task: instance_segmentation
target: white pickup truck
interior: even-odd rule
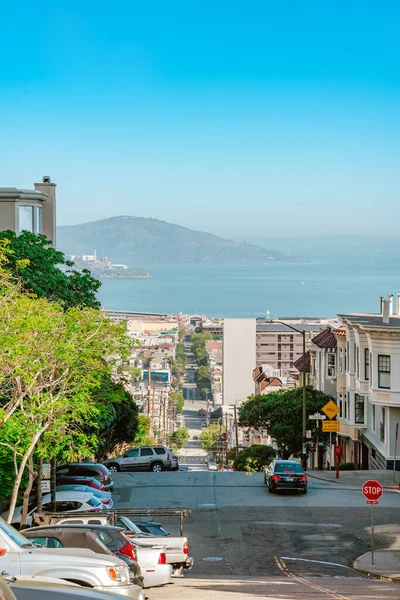
[[[131,584],[129,569],[125,563],[116,557],[97,554],[90,550],[74,549],[72,554],[71,549],[44,549],[33,546],[29,540],[0,518],[0,571],[13,575],[34,575],[61,579],[87,587],[98,590],[110,592],[134,600],[144,600],[144,594],[139,586]]]
[[[190,569],[193,565],[193,560],[189,555],[189,547],[187,537],[157,536],[153,536],[144,533],[128,518],[123,516],[119,516],[114,524],[125,529],[124,534],[133,541],[137,540],[138,545],[151,547],[162,544],[167,558],[167,563],[171,565],[173,569],[173,574],[183,574],[183,569]],[[109,517],[98,514],[92,517],[84,516],[73,516],[57,519],[57,525],[71,523],[75,523],[105,525],[109,525]]]

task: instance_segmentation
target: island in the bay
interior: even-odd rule
[[[95,249],[94,254],[70,255],[66,256],[67,260],[73,262],[76,270],[82,271],[85,269],[89,270],[92,276],[98,279],[140,279],[151,278],[152,276],[143,269],[139,268],[132,268],[123,263],[112,263],[108,257],[98,257]]]

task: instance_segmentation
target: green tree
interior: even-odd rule
[[[198,365],[205,365],[207,361],[207,354],[205,345],[206,341],[213,339],[212,335],[208,333],[194,333],[191,338],[192,342],[192,352],[195,354]]]
[[[168,441],[171,446],[174,450],[178,450],[186,445],[190,438],[189,430],[185,427],[180,428],[176,429],[173,433],[168,436]]]
[[[184,397],[182,393],[180,392],[175,391],[171,393],[170,398],[171,403],[174,405],[177,414],[181,414],[183,412],[184,404]]]
[[[141,414],[138,418],[138,426],[136,434],[134,440],[134,445],[139,447],[140,446],[150,446],[155,444],[154,438],[151,434],[151,421],[150,417]]]
[[[50,241],[43,235],[38,235],[25,231],[18,235],[10,230],[0,232],[0,240],[9,240],[8,248],[12,252],[8,254],[6,267],[16,277],[20,280],[24,290],[34,293],[37,297],[42,297],[62,303],[65,308],[84,306],[94,308],[100,308],[100,303],[97,299],[96,294],[102,283],[92,277],[89,271],[85,269],[81,272],[72,269],[74,263],[66,260],[63,253],[53,248]],[[21,261],[24,261],[23,268],[21,268]],[[59,266],[65,267],[62,271]]]
[[[201,393],[204,393],[206,389],[210,389],[211,384],[210,381],[210,376],[209,369],[206,365],[201,365],[196,369],[194,379],[197,386]]]
[[[184,360],[186,363],[186,356],[185,347],[183,343],[182,342],[178,342],[176,348],[175,355],[176,359],[180,358]]]
[[[292,456],[299,456],[302,451],[303,435],[302,424],[303,404],[302,387],[296,389],[251,397],[239,408],[239,422],[241,426],[264,430],[274,440],[277,445],[279,456],[283,459],[288,459]],[[327,395],[308,386],[306,392],[306,400],[307,414],[312,414],[320,410],[332,398]],[[308,421],[308,429],[312,431],[312,437],[309,444],[314,447],[317,435],[317,421]],[[326,444],[329,438],[329,434],[320,434],[320,440]]]
[[[200,437],[200,442],[202,449],[209,453],[215,454],[222,450],[222,441],[224,433],[220,424],[212,424],[207,427],[201,432]]]
[[[258,472],[262,472],[266,466],[268,466],[275,456],[276,451],[271,446],[265,445],[254,445],[240,451],[234,461],[234,467],[237,471]]]

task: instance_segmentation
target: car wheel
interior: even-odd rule
[[[307,494],[307,488],[303,490],[303,494]]]
[[[151,465],[151,471],[154,472],[160,472],[164,471],[164,467],[162,463],[160,462],[156,462]]]
[[[268,489],[268,490],[270,494],[274,493],[274,490],[269,484]]]
[[[115,473],[120,471],[120,468],[118,464],[116,463],[112,463],[114,464],[109,464],[108,467],[107,467],[110,473]]]

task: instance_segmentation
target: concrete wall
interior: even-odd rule
[[[236,402],[241,403],[254,393],[254,383],[252,375],[253,370],[256,364],[256,319],[232,319],[226,318],[223,322],[223,405],[234,405]]]

